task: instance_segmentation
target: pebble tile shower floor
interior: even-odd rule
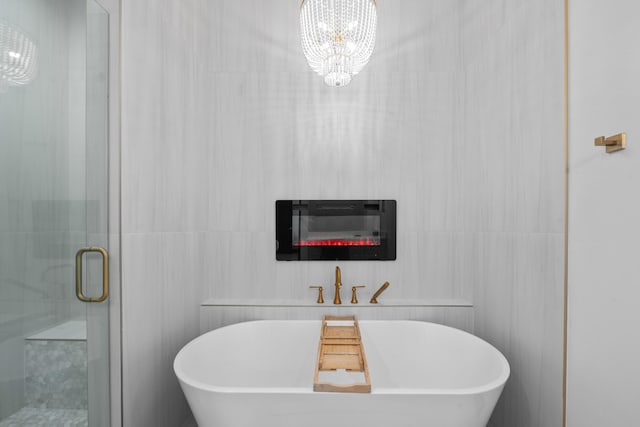
[[[25,427],[29,426],[38,427],[84,427],[88,426],[88,417],[87,410],[59,409],[22,408],[22,409],[4,420],[0,421],[0,427]]]

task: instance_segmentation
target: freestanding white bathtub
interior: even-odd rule
[[[372,390],[370,394],[312,392],[321,321],[254,321],[227,326],[207,333],[188,343],[175,357],[174,368],[199,427],[368,427],[485,427],[510,373],[508,362],[501,353],[488,343],[466,332],[437,324],[413,321],[358,321],[370,372]]]

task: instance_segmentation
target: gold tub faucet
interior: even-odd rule
[[[341,271],[339,267],[340,266],[336,266],[335,275],[335,294],[333,303],[337,305],[342,304],[340,294],[340,287],[342,286],[341,279]]]

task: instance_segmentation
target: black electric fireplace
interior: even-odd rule
[[[299,260],[396,260],[396,200],[277,200],[276,205],[276,259],[288,261]]]

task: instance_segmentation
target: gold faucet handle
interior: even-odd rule
[[[358,303],[357,296],[357,289],[359,288],[363,288],[366,286],[362,285],[357,285],[359,286],[352,286],[352,295],[351,302],[352,304],[356,304]]]
[[[324,303],[323,292],[323,286],[321,286],[314,285],[308,287],[311,288],[318,289],[318,295],[317,302],[318,304],[322,304]]]

